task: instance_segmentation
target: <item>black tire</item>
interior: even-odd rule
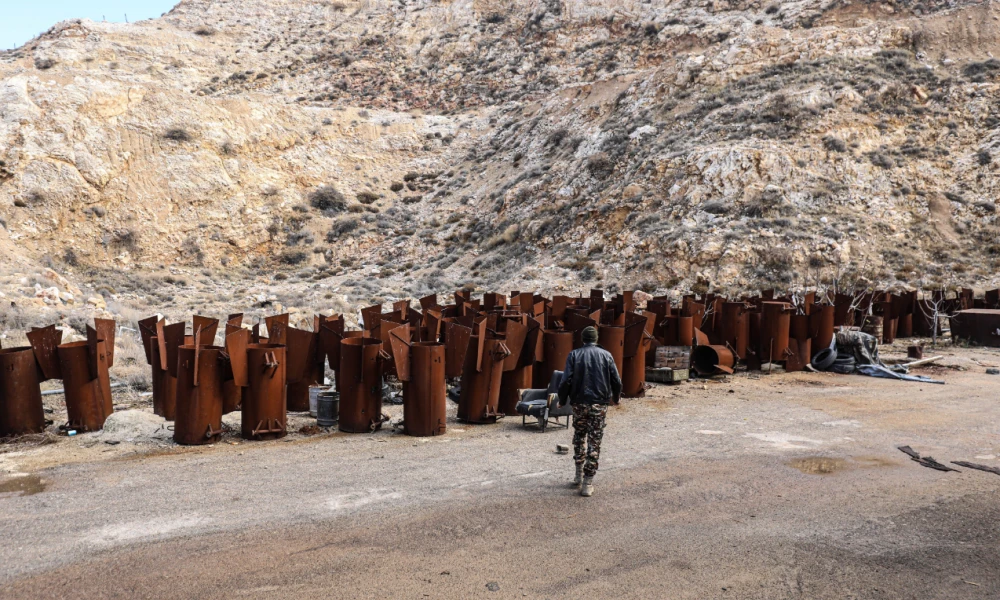
[[[856,368],[856,361],[854,357],[850,355],[837,356],[838,358],[830,368],[830,371],[839,374],[851,374],[855,372]]]
[[[836,350],[831,348],[824,348],[817,353],[812,359],[811,363],[814,368],[819,371],[826,371],[830,369],[838,358]]]

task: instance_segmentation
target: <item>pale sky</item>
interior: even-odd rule
[[[76,18],[88,18],[95,21],[106,20],[116,22],[124,22],[127,18],[129,22],[158,17],[173,8],[180,0],[0,0],[0,49],[9,49],[22,45],[60,21]]]

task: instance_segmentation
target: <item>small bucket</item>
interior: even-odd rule
[[[339,417],[339,412],[340,394],[332,391],[319,392],[317,399],[317,425],[321,427],[332,427],[337,424]]]
[[[317,403],[319,394],[328,389],[328,386],[314,385],[309,387],[309,413],[311,417],[317,417]]]

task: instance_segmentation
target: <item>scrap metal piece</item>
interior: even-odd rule
[[[795,309],[790,305],[783,302],[763,302],[760,320],[760,335],[758,356],[762,363],[775,362],[783,362],[787,356],[791,317],[791,313]]]
[[[152,351],[151,346],[152,340],[157,334],[157,324],[159,320],[157,316],[153,316],[145,319],[139,320],[138,325],[140,336],[142,341],[145,354],[148,364],[152,365]]]
[[[436,293],[424,297],[419,300],[422,310],[426,312],[427,310],[432,309],[438,307],[437,295]]]
[[[483,347],[484,351],[479,360],[472,352],[467,354],[462,375],[458,414],[458,418],[466,422],[480,424],[495,423],[497,419],[504,416],[498,409],[498,405],[504,362],[510,354],[502,339],[478,340],[474,335],[470,345]],[[482,334],[485,335],[485,328],[481,328]]]
[[[184,445],[200,445],[214,443],[220,439],[222,432],[222,419],[224,400],[223,366],[221,360],[222,347],[208,345],[204,346],[197,343],[200,336],[196,334],[196,343],[191,345],[183,345],[178,350],[177,409],[174,430],[174,442]]]
[[[40,381],[52,379],[61,379],[61,372],[59,367],[58,352],[57,348],[62,342],[63,333],[52,325],[42,328],[36,328],[26,334],[42,377]]]
[[[114,367],[114,352],[116,336],[116,322],[111,319],[100,319],[94,318],[97,339],[105,342],[105,346],[107,353],[108,367]]]
[[[382,304],[378,304],[361,309],[363,324],[363,330],[372,331],[378,328],[381,321],[382,313]]]
[[[242,322],[244,317],[244,313],[236,313],[227,315],[227,320],[226,322],[227,326],[242,327]]]
[[[58,350],[68,416],[68,426],[81,431],[97,431],[103,428],[106,418],[113,412],[113,408],[108,370],[108,360],[104,342],[98,341],[92,344],[89,340],[59,345]],[[94,369],[90,364],[94,360]],[[96,372],[96,376],[92,376],[92,372]]]
[[[446,427],[445,344],[433,342],[417,342],[405,347],[407,351],[407,375],[403,382],[404,433],[413,436],[432,436],[445,434]],[[398,352],[397,345],[399,338],[394,336],[393,350]],[[400,356],[397,352],[397,362]]]
[[[994,347],[1000,347],[1000,310],[994,309],[968,309],[959,311],[955,316],[949,319],[952,337],[958,340],[967,340],[981,346]],[[925,309],[928,314],[934,314],[934,308]]]
[[[541,389],[548,388],[553,372],[557,370],[564,371],[567,358],[574,346],[574,336],[573,332],[550,330],[546,329],[541,332],[542,360],[536,363],[533,373],[533,383],[532,388]]]
[[[247,350],[250,343],[250,331],[246,329],[241,328],[228,334],[225,341],[225,349],[228,356],[234,383],[238,387],[247,387],[249,383],[248,376]]]
[[[251,440],[274,439],[286,436],[287,415],[285,398],[286,382],[286,349],[283,345],[269,344],[251,344],[247,350],[248,385],[243,390],[241,413],[241,438]]]
[[[950,471],[955,472],[959,472],[959,471],[941,463],[929,456],[923,457],[909,446],[900,446],[898,449],[911,457],[911,460],[917,462],[923,466],[937,470],[946,472]]]
[[[170,376],[176,379],[177,375],[177,351],[180,346],[184,344],[185,336],[186,324],[182,322],[169,325],[163,327],[163,335],[164,341],[163,346],[166,354],[165,361],[165,368],[170,374]]]
[[[193,326],[192,331],[201,331],[199,345],[213,345],[215,340],[220,320],[206,317],[194,315],[193,318]]]
[[[281,344],[283,345],[287,343],[284,334],[289,325],[289,314],[285,313],[280,315],[265,317],[265,323],[268,335],[267,339],[269,344]],[[259,337],[259,328],[257,332]]]
[[[446,357],[446,377],[450,379],[456,378],[461,376],[472,338],[473,329],[453,322],[444,322]]]
[[[992,473],[1000,475],[1000,468],[980,464],[972,463],[964,461],[951,461],[954,465],[962,466],[968,468]]]
[[[731,348],[739,359],[745,359],[750,339],[750,322],[747,315],[749,310],[747,304],[742,302],[723,302],[719,325],[719,330],[720,345]]]
[[[381,339],[358,337],[350,337],[343,340],[341,344],[341,365],[338,378],[341,393],[339,427],[340,432],[359,433],[372,432],[380,428],[384,421],[382,413],[382,368],[384,359]]]
[[[602,325],[598,327],[598,345],[612,354],[617,369],[620,377],[623,372],[625,328],[620,326]]]
[[[285,333],[287,344],[286,360],[287,364],[286,373],[287,383],[286,398],[288,411],[297,412],[309,412],[309,388],[322,382],[324,370],[323,365],[323,357],[319,352],[319,335],[314,332],[289,327]]]
[[[39,379],[40,370],[36,358],[36,351],[31,347],[17,347],[0,350],[0,437],[43,432],[46,426]]]
[[[734,355],[726,346],[710,345],[698,345],[693,348],[691,354],[691,366],[699,375],[708,376],[725,373],[730,374],[734,373],[735,359]]]
[[[340,365],[340,347],[341,341],[345,336],[345,322],[342,316],[338,319],[333,319],[321,320],[320,329],[320,342],[322,347],[322,351],[326,357],[330,368],[335,371],[339,371]]]

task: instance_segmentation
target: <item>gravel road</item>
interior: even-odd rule
[[[955,459],[999,466],[997,378],[983,374],[982,365],[1000,362],[996,352],[955,351],[944,364],[969,368],[923,371],[948,382],[943,386],[827,374],[771,375],[652,388],[645,399],[628,400],[611,412],[594,498],[583,499],[567,486],[573,470],[571,458],[554,453],[555,443],[568,443],[571,434],[561,429],[541,434],[510,418],[494,426],[468,426],[451,420],[445,437],[417,439],[386,431],[371,435],[321,435],[290,440],[184,449],[131,446],[86,447],[83,440],[0,452],[0,598],[332,598],[983,598],[1000,596],[1000,476],[972,470],[944,474],[918,465],[895,448],[906,444],[945,463]]]

